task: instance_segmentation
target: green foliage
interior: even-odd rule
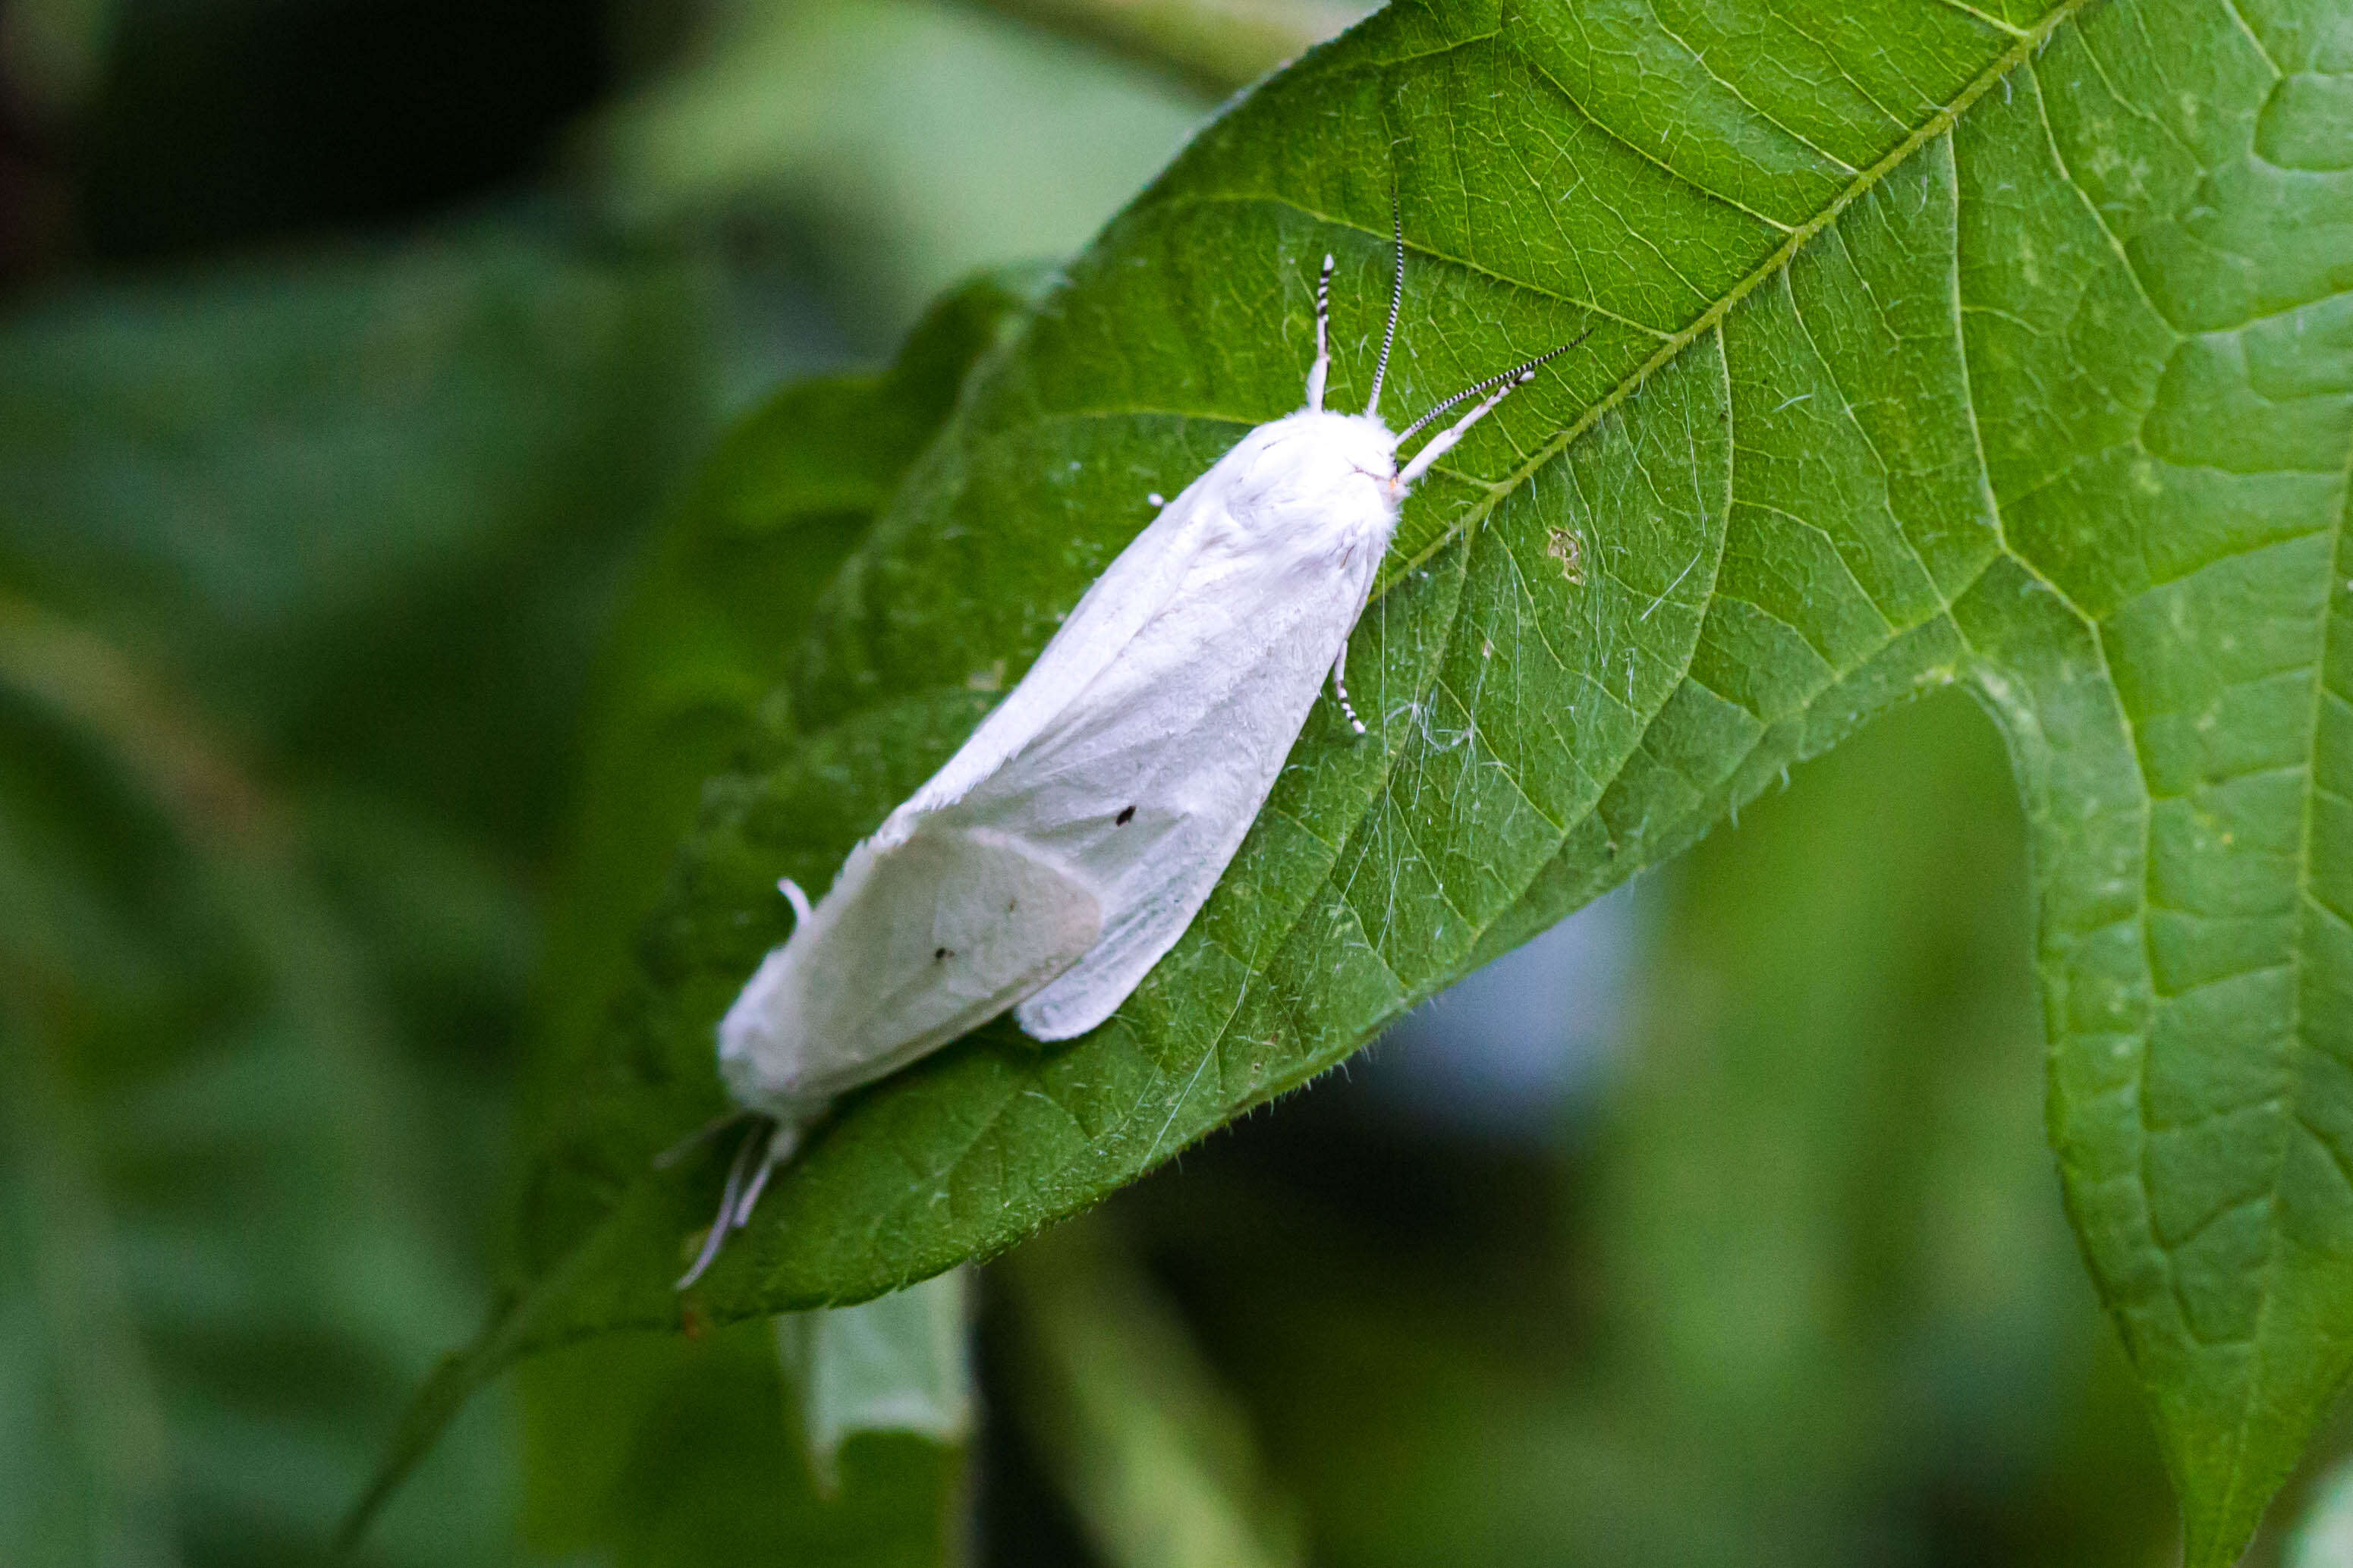
[[[1074,264],[1014,345],[994,357],[825,593],[774,704],[765,763],[718,779],[605,1047],[536,1174],[522,1232],[530,1292],[485,1344],[486,1357],[601,1329],[675,1322],[667,1280],[714,1173],[649,1176],[651,1153],[719,1109],[709,1026],[785,921],[775,878],[821,886],[848,846],[944,758],[1148,512],[1248,426],[1296,405],[1315,259],[1341,257],[1339,400],[1366,385],[1394,189],[1409,234],[1408,338],[1390,406],[1412,410],[1526,353],[1595,328],[1589,346],[1504,408],[1417,496],[1355,657],[1378,721],[1361,743],[1320,712],[1212,905],[1112,1024],[1068,1049],[1042,1053],[999,1024],[855,1100],[785,1176],[693,1304],[717,1322],[864,1297],[1006,1247],[1342,1058],[1398,1010],[1695,837],[1782,769],[1911,691],[1967,680],[2001,717],[2033,834],[2055,1140],[2083,1247],[2154,1404],[2200,1568],[2234,1552],[2344,1372],[2353,1248],[2345,855],[2331,649],[2349,422],[2347,123],[2330,96],[2349,65],[2340,9],[2194,0],[1999,8],[1891,0],[1817,18],[1399,5],[1264,85],[1222,118]]]
[[[297,753],[309,774],[332,773],[433,812],[462,830],[537,848],[563,786],[563,720],[577,711],[583,682],[574,650],[596,637],[628,532],[661,496],[709,418],[695,289],[677,267],[609,268],[581,259],[557,237],[508,225],[431,237],[397,251],[290,263],[248,262],[164,283],[90,289],[18,311],[1,342],[0,578],[202,690],[209,709],[256,749]]]
[[[694,1339],[624,1336],[552,1354],[529,1369],[525,1524],[534,1544],[552,1552],[592,1554],[623,1568],[730,1563],[812,1563],[850,1568],[931,1568],[947,1559],[965,1496],[962,1446],[908,1432],[863,1429],[849,1437],[825,1479],[812,1469],[795,1415],[800,1395],[781,1373],[772,1325],[753,1321]]]
[[[833,574],[942,418],[965,373],[1022,305],[1018,279],[982,279],[947,297],[917,328],[890,371],[797,383],[744,416],[721,443],[657,536],[608,653],[563,889],[552,909],[535,1095],[557,1104],[590,1058],[596,1028],[629,971],[631,931],[659,898],[670,849],[691,825],[702,782],[754,745],[760,699],[781,679],[819,586]],[[529,1368],[521,1382],[530,1426],[527,1516],[536,1543],[559,1552],[606,1546],[630,1565],[782,1558],[818,1539],[830,1543],[828,1561],[937,1562],[958,1499],[965,1434],[957,1421],[913,1422],[920,1436],[861,1436],[912,1425],[887,1399],[835,1386],[844,1375],[913,1382],[902,1391],[921,1397],[940,1373],[925,1356],[887,1355],[872,1369],[837,1342],[860,1326],[805,1313],[717,1336],[710,1345],[643,1340],[618,1352],[552,1357]],[[961,1291],[924,1291],[872,1304],[961,1321]],[[419,1456],[443,1415],[428,1402],[411,1416],[404,1458]],[[451,1361],[436,1389],[452,1402],[470,1392],[478,1363]],[[790,1402],[780,1383],[779,1342],[799,1371]],[[831,1475],[845,1441],[855,1449],[846,1479]],[[737,1489],[760,1500],[750,1509],[729,1505]],[[786,1420],[791,1401],[801,1405],[803,1432]]]
[[[1327,1088],[1218,1140],[1108,1205],[1163,1273],[1179,1279],[1198,1331],[1314,1526],[1314,1561],[1338,1568],[1450,1568],[1461,1563],[1817,1568],[1960,1560],[2023,1568],[2173,1561],[2163,1465],[2061,1213],[2038,1117],[2043,1059],[2032,992],[2021,822],[1997,735],[1967,698],[1950,690],[1899,709],[1742,809],[1738,820],[1620,899],[1647,937],[1634,1023],[1564,1163],[1410,1142],[1376,1157],[1337,1135]]]
[[[1600,1311],[1611,1352],[1588,1398],[1620,1419],[1668,1477],[1620,1560],[1662,1561],[1737,1552],[1753,1563],[1873,1560],[1874,1540],[1935,1530],[1935,1510],[1986,1507],[1947,1495],[1981,1487],[2014,1511],[1992,1523],[2007,1563],[2155,1562],[2162,1553],[2162,1471],[2075,1257],[2038,1131],[2042,1062],[2023,918],[2022,825],[2007,792],[1999,744],[1970,705],[1949,692],[1888,715],[1678,862],[1669,879],[1644,1026],[1630,1044],[1595,1228]],[[2037,1472],[2064,1463],[2063,1491]]]
[[[1042,1453],[1107,1561],[1123,1568],[1278,1568],[1303,1561],[1295,1510],[1269,1494],[1245,1415],[1199,1357],[1182,1321],[1136,1266],[1114,1229],[1098,1223],[1066,1226],[1021,1249],[1005,1268],[1022,1326],[1020,1408],[1034,1447]]]
[[[1208,106],[1159,77],[1123,69],[1034,28],[998,26],[969,5],[919,0],[752,0],[712,8],[713,37],[699,55],[604,116],[594,142],[594,178],[601,199],[634,226],[671,230],[718,222],[784,226],[795,249],[813,247],[837,309],[860,341],[887,345],[928,300],[976,268],[1076,251],[1135,186],[1180,146]],[[1195,19],[1223,34],[1261,15],[1278,26],[1293,18],[1279,6],[1217,9]],[[1125,6],[1117,15],[1149,28],[1145,7]]]
[[[795,1454],[772,1313],[855,1300],[1002,1250],[1343,1058],[1398,1011],[1625,878],[1675,855],[1795,761],[1916,691],[1966,686],[1997,716],[2033,847],[2047,1103],[2075,1233],[2183,1499],[2192,1568],[2227,1560],[2299,1450],[2353,1345],[2352,869],[2342,541],[2353,445],[2353,24],[2343,0],[1876,0],[1843,6],[1403,3],[1236,103],[1029,309],[987,285],[952,302],[882,378],[814,384],[747,421],[673,517],[609,676],[564,879],[527,1104],[522,1247],[486,1338],[435,1384],[403,1440],[411,1459],[468,1390],[517,1353],[616,1328],[688,1329],[543,1362],[528,1388],[531,1505],[549,1536],[634,1563],[799,1551],[928,1563],[953,1549],[954,1447],[851,1436],[829,1501]],[[0,1554],[200,1561],[314,1556],[323,1511],[366,1462],[359,1435],[476,1294],[484,1268],[470,1219],[497,1165],[507,1046],[531,950],[529,869],[551,849],[587,652],[632,525],[699,437],[708,371],[693,289],[660,266],[585,260],[567,241],[484,233],[323,266],[260,265],[24,308],[0,333],[0,1432],[61,1436],[0,1480]],[[1327,249],[1343,258],[1339,394],[1362,393],[1385,294],[1392,198],[1413,246],[1392,409],[1595,328],[1588,346],[1514,398],[1417,496],[1355,652],[1374,737],[1318,714],[1217,900],[1116,1020],[1068,1048],[986,1030],[853,1100],[776,1186],[753,1233],[681,1303],[680,1257],[709,1217],[714,1163],[657,1175],[654,1152],[719,1110],[710,1024],[784,923],[779,874],[810,883],[952,749],[1150,511],[1243,430],[1296,405],[1311,287]],[[2050,1307],[2050,1237],[1958,1195],[2016,1189],[2016,1146],[1978,1158],[1973,1067],[2014,1117],[2016,1084],[1973,1053],[2005,1024],[1922,1005],[1926,952],[1974,948],[1901,848],[1844,871],[1804,844],[1709,854],[1725,885],[1679,903],[1670,973],[1719,972],[1737,1004],[1655,1021],[1604,1189],[1609,1379],[1566,1377],[1524,1405],[1463,1399],[1408,1453],[1370,1419],[1269,1445],[1347,1561],[1408,1561],[1420,1521],[1534,1454],[1592,1491],[1517,1473],[1555,1541],[1608,1510],[1609,1468],[1683,1462],[1617,1559],[1759,1537],[1790,1561],[1838,1534],[1809,1499],[1894,1482],[1872,1461],[1907,1442],[1967,1449],[1966,1401],[1889,1416],[1894,1324],[2021,1342],[1987,1326],[2031,1299]],[[700,161],[766,108],[733,79],[614,123],[606,171],[621,206],[712,195]],[[433,1513],[388,1520],[384,1560],[499,1560],[506,1544],[497,1444],[475,1426],[443,1455]],[[1425,1329],[1297,1331],[1262,1382],[1372,1346],[1395,1384],[1435,1389],[1473,1358],[1443,1363]],[[1032,1390],[1113,1440],[1144,1435],[1212,1492],[1196,1430],[1146,1421],[1104,1383]],[[796,178],[821,207],[894,183],[849,137],[818,149]],[[1059,1297],[1028,1324],[1068,1375],[1101,1362]],[[1962,807],[1930,785],[1857,789],[1842,819]],[[1101,1520],[1149,1519],[1116,1466],[1075,1484]],[[1713,1216],[1678,1181],[1743,1184],[1756,1232]],[[1947,1237],[1958,1278],[1911,1268],[1899,1233]],[[768,30],[851,58],[839,16]],[[1377,1394],[1333,1376],[1325,1412],[1366,1414]],[[835,109],[913,118],[828,82]],[[2137,1497],[2129,1456],[2095,1472]]]
[[[512,868],[543,830],[579,693],[581,658],[625,541],[702,422],[697,300],[676,268],[592,263],[546,235],[503,224],[378,253],[250,265],[60,296],[0,326],[0,1529],[9,1563],[313,1563],[418,1375],[478,1314],[485,1266],[480,1202],[503,1161],[503,1059],[533,955],[529,900]],[[512,1473],[497,1407],[484,1407],[435,1458],[424,1509],[396,1510],[360,1561],[390,1564],[511,1562]]]

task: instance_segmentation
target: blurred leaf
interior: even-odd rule
[[[0,1473],[0,1556],[13,1563],[322,1563],[336,1499],[365,1471],[365,1435],[477,1300],[466,1258],[434,1207],[423,1087],[392,1047],[385,999],[368,983],[356,942],[302,865],[291,820],[201,727],[192,703],[81,627],[0,596],[0,1068],[8,1110],[0,1133],[0,1428],[12,1460]],[[392,1519],[368,1562],[444,1563],[503,1560],[505,1468],[487,1427],[474,1426],[440,1458],[434,1512]]]
[[[1973,1531],[1982,1559],[2018,1564],[2156,1562],[2164,1498],[2160,1465],[2137,1411],[2105,1412],[2096,1399],[2107,1342],[2053,1195],[2050,1158],[2034,1136],[2042,1064],[2031,997],[2021,830],[1995,738],[1967,702],[1943,695],[1887,718],[1748,811],[1669,872],[1661,942],[1609,1139],[1594,1279],[1604,1293],[1600,1388],[1629,1445],[1653,1458],[1620,1553],[1644,1563],[1872,1563]]]
[[[17,1266],[0,1277],[0,1340],[7,1373],[0,1382],[0,1421],[20,1436],[46,1430],[52,1441],[22,1443],[0,1486],[0,1546],[12,1562],[137,1565],[177,1563],[168,1437],[153,1373],[122,1290],[96,1177],[52,1047],[20,1018],[13,986],[0,995],[0,1104],[12,1113],[0,1140],[0,1195],[6,1199],[7,1257]]]
[[[767,1324],[746,1323],[693,1338],[619,1335],[551,1355],[529,1367],[529,1524],[535,1543],[549,1551],[595,1553],[620,1568],[708,1568],[713,1564],[824,1564],[828,1568],[934,1568],[955,1561],[964,1508],[961,1450],[913,1434],[868,1431],[849,1437],[840,1453],[835,1490],[822,1494],[800,1449],[799,1426]]]
[[[981,0],[987,7],[1053,32],[1090,42],[1215,95],[1230,94],[1362,19],[1368,9],[1339,0]]]
[[[601,633],[617,567],[710,420],[699,284],[675,263],[601,261],[512,220],[387,249],[229,265],[188,278],[61,292],[0,324],[0,582],[70,615],[195,689],[259,752],[287,753],[531,850],[545,845],[579,705],[583,649]]]
[[[1780,771],[1919,688],[1967,679],[2002,717],[2034,834],[2056,1137],[2079,1234],[2155,1406],[2199,1568],[2235,1552],[2353,1354],[2353,1060],[2337,686],[2327,673],[2353,384],[2342,232],[2353,215],[2327,95],[2288,84],[2346,68],[2334,0],[2235,10],[2218,0],[1975,7],[1889,0],[1802,24],[1765,9],[1662,18],[1461,3],[1390,9],[1241,100],[1078,261],[1018,346],[982,368],[950,425],[830,587],[778,705],[798,738],[775,767],[721,779],[588,1108],[542,1175],[524,1228],[533,1299],[492,1337],[505,1350],[607,1328],[671,1323],[674,1243],[708,1214],[712,1171],[649,1181],[649,1155],[722,1106],[711,1025],[785,924],[776,878],[821,887],[849,845],[939,763],[1150,511],[1250,426],[1296,405],[1316,257],[1342,257],[1339,401],[1366,385],[1396,190],[1415,258],[1395,406],[1410,409],[1590,325],[1590,346],[1503,409],[1416,496],[1355,655],[1379,727],[1362,742],[1320,710],[1217,898],[1113,1022],[1071,1047],[1042,1053],[1000,1022],[852,1100],[773,1188],[758,1224],[697,1295],[714,1321],[860,1299],[1003,1248],[1339,1059],[1404,1007],[1697,835]]]
[[[812,1468],[822,1492],[838,1491],[839,1453],[849,1438],[868,1432],[912,1432],[952,1450],[961,1448],[971,1436],[974,1396],[967,1341],[965,1274],[953,1271],[849,1308],[780,1315],[773,1321],[779,1353],[798,1389],[804,1434]]]
[[[976,269],[1072,252],[1179,147],[1205,112],[1194,96],[1025,27],[933,0],[744,0],[717,8],[712,37],[679,68],[610,112],[596,142],[601,190],[612,211],[628,226],[725,225],[730,233],[783,221],[782,243],[818,263],[850,322],[866,339],[889,343],[932,296]]]
[[[2322,1477],[2313,1498],[2284,1545],[2280,1568],[2338,1568],[2353,1560],[2353,1460],[2341,1460]]]
[[[0,1450],[43,1455],[0,1481],[0,1559],[265,1563],[323,1561],[332,1513],[360,1483],[403,1394],[484,1298],[482,1208],[505,1155],[511,1047],[535,942],[519,861],[544,838],[611,574],[705,419],[699,283],[673,263],[594,261],[550,234],[503,221],[397,247],[225,266],[175,279],[61,292],[0,323],[0,997],[14,1113],[0,1134],[0,1211],[11,1235],[0,1277]],[[489,1406],[437,1457],[417,1508],[395,1510],[366,1562],[509,1561],[512,1464]],[[94,1531],[77,1546],[51,1530],[80,1519]]]
[[[999,1266],[1018,1304],[1018,1414],[1108,1563],[1116,1568],[1254,1568],[1303,1562],[1296,1524],[1260,1472],[1246,1417],[1192,1345],[1183,1322],[1102,1224],[1064,1226],[1029,1244]]]

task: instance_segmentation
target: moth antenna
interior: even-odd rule
[[[1383,344],[1366,411],[1366,417],[1377,416],[1381,389],[1397,332],[1401,307],[1404,279],[1405,248],[1402,233],[1401,205],[1397,192],[1393,187],[1392,208],[1395,257],[1392,297]]]
[[[1549,361],[1580,345],[1591,336],[1593,329],[1589,329],[1576,338],[1507,371],[1483,380],[1451,395],[1431,408],[1409,425],[1396,438],[1396,446],[1400,448],[1406,441],[1449,409],[1468,398],[1478,395],[1538,368]]]
[[[1328,252],[1324,257],[1316,292],[1315,321],[1316,353],[1307,380],[1306,405],[1311,410],[1322,411],[1329,367],[1328,336],[1330,285],[1335,263],[1335,258]]]
[[[795,933],[809,920],[812,912],[811,903],[806,892],[790,877],[779,879],[778,890],[788,901],[795,912]]]
[[[1490,393],[1453,426],[1431,439],[1391,481],[1393,489],[1400,493],[1413,484],[1441,456],[1453,447],[1469,429],[1514,391],[1534,380],[1535,372],[1525,369],[1511,374],[1511,379]]]

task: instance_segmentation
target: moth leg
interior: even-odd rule
[[[656,1170],[666,1170],[675,1165],[707,1142],[756,1113],[740,1110],[718,1116],[656,1155],[652,1163]]]
[[[727,1226],[731,1229],[741,1229],[745,1226],[773,1172],[794,1152],[799,1141],[800,1129],[793,1123],[779,1121],[774,1123],[766,1141],[766,1148],[755,1172],[738,1200]]]
[[[786,898],[795,912],[795,932],[810,919],[812,912],[811,902],[805,891],[789,876],[779,879],[778,890]]]
[[[681,1292],[690,1288],[705,1271],[716,1257],[733,1227],[732,1221],[751,1171],[753,1152],[765,1146],[771,1139],[756,1126],[739,1144],[731,1163],[718,1211],[695,1261],[673,1287]]]
[[[1356,712],[1346,692],[1345,683],[1345,669],[1347,649],[1346,638],[1344,638],[1331,672],[1335,695],[1345,717],[1357,735],[1368,733],[1366,727]]]
[[[1316,354],[1307,379],[1306,407],[1319,412],[1323,409],[1329,368],[1329,290],[1335,262],[1335,257],[1328,253],[1324,259],[1316,296]]]
[[[1417,481],[1436,460],[1457,443],[1469,429],[1511,393],[1534,379],[1535,371],[1528,369],[1497,387],[1453,426],[1430,440],[1407,465],[1394,482],[1400,491]]]

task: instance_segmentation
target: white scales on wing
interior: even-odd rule
[[[1349,416],[1322,408],[1328,367],[1328,255],[1317,295],[1317,350],[1304,409],[1250,432],[1165,509],[1092,585],[1020,682],[943,768],[851,852],[825,897],[813,905],[788,883],[798,918],[789,940],[766,956],[719,1026],[722,1074],[738,1104],[774,1124],[740,1146],[717,1218],[685,1286],[750,1214],[769,1173],[837,1096],[896,1070],[1009,1008],[1025,1032],[1046,1042],[1071,1038],[1105,1021],[1181,936],[1239,849],[1329,674],[1348,722],[1365,731],[1345,692],[1345,650],[1410,486],[1480,418],[1563,347],[1465,390],[1393,435],[1377,410],[1402,297],[1402,234],[1388,325],[1366,412]],[[1398,447],[1443,410],[1472,396],[1482,400],[1399,469]]]

